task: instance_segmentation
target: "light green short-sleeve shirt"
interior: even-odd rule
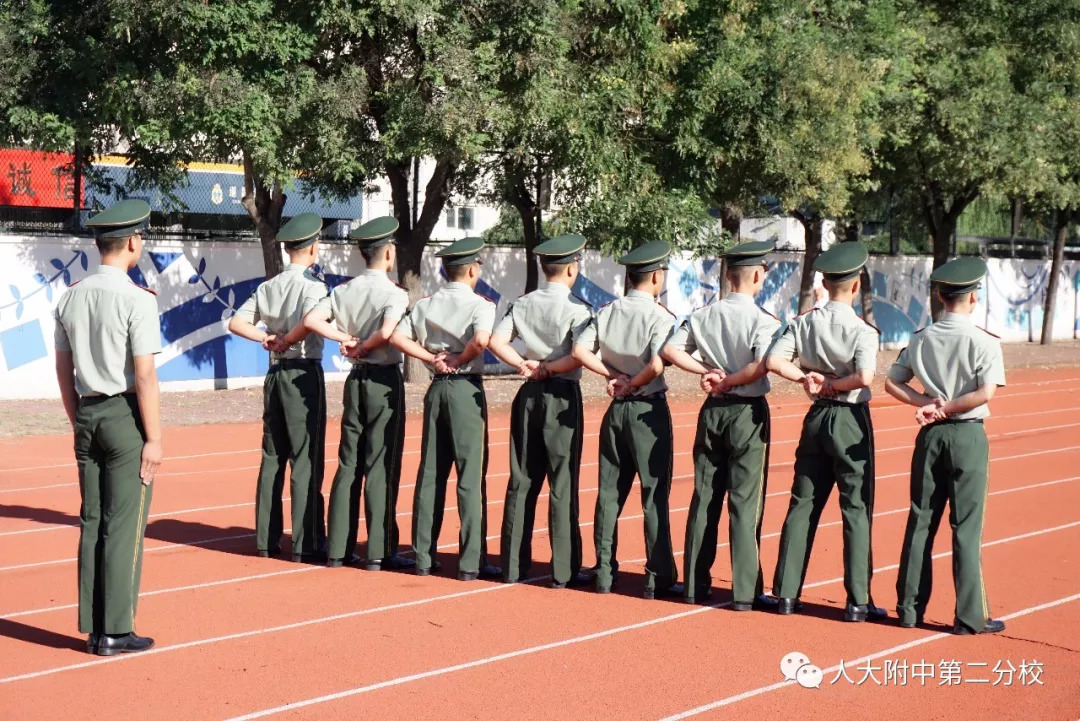
[[[283,336],[302,321],[305,314],[314,308],[319,301],[327,296],[327,286],[302,265],[290,264],[277,276],[259,285],[254,293],[237,311],[237,316],[254,323],[261,321],[265,324],[269,333]],[[316,333],[309,333],[303,342],[293,346],[283,353],[271,352],[271,360],[294,359],[322,359],[324,339]]]
[[[594,320],[575,339],[574,343],[598,352],[600,358],[611,370],[633,377],[643,370],[654,356],[658,355],[671,336],[675,326],[675,316],[646,291],[630,290],[627,295],[604,306],[598,311]],[[646,395],[666,391],[667,387],[663,373],[650,383],[636,391],[635,395]]]
[[[496,328],[495,334],[511,339],[521,337],[525,346],[523,357],[529,360],[555,361],[570,354],[572,347],[573,339],[582,333],[592,318],[591,306],[570,292],[570,288],[560,283],[548,283],[543,287],[522,297],[513,303]],[[574,380],[581,379],[581,368],[555,376]]]
[[[776,338],[781,326],[780,320],[755,304],[752,296],[733,292],[724,299],[692,313],[673,335],[669,345],[692,354],[697,352],[706,366],[723,370],[725,374],[735,373],[754,361],[764,357]],[[732,388],[730,394],[748,397],[764,396],[771,389],[767,375],[753,382]]]
[[[792,320],[768,353],[791,360],[797,356],[803,371],[816,371],[830,378],[839,378],[847,376],[858,370],[876,370],[876,358],[879,346],[879,332],[859,317],[850,305],[830,301],[824,305],[802,314]],[[868,402],[872,396],[869,387],[836,394],[835,400],[851,403]]]
[[[893,381],[906,383],[916,376],[929,396],[949,401],[973,391],[984,385],[1004,386],[1006,382],[1000,341],[997,337],[975,325],[969,315],[944,313],[939,321],[913,334],[908,346],[900,354],[889,370],[888,376]],[[950,416],[959,419],[975,419],[988,417],[990,413],[986,403],[967,412]]]
[[[150,291],[134,284],[124,271],[114,267],[101,265],[97,272],[71,287],[61,298],[55,312],[54,346],[58,352],[72,352],[76,375],[76,389],[81,396],[109,396],[132,391],[135,385],[133,357],[156,354],[162,350],[159,315],[156,296]]]
[[[454,354],[462,352],[477,332],[491,332],[494,326],[496,306],[493,302],[475,292],[465,283],[451,282],[446,284],[434,294],[417,302],[414,308],[399,323],[397,331],[417,342],[431,353],[437,354],[443,352]],[[479,374],[483,372],[484,364],[483,353],[459,369],[457,374]],[[429,370],[434,373],[434,367],[429,365]]]
[[[379,330],[388,319],[398,324],[408,309],[408,294],[406,290],[389,279],[385,271],[378,270],[366,270],[350,281],[335,288],[330,295],[320,300],[317,305],[319,309],[329,314],[337,329],[362,340]],[[402,353],[386,342],[360,359],[347,359],[354,364],[391,365],[402,363]]]

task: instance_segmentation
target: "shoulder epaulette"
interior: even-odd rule
[[[880,329],[879,329],[874,325],[863,319],[863,322],[870,327],[876,332],[880,335],[881,333]]]
[[[780,319],[776,316],[761,306],[757,306],[760,311],[775,320],[780,321]]]
[[[928,328],[930,326],[924,326],[924,327],[917,330],[913,332],[913,334],[917,334],[922,332]]]
[[[815,311],[821,309],[818,307],[814,307],[796,315],[796,317],[801,317]]]
[[[489,302],[490,303],[497,305],[497,303],[489,298],[485,296],[481,295],[477,293],[476,295],[481,298]]]
[[[400,283],[399,283],[395,281],[391,280],[391,284],[392,283],[399,288],[407,292],[408,292],[408,288]]]
[[[592,309],[593,307],[591,303],[585,299],[573,293],[569,294],[589,308]]]
[[[148,287],[142,286],[132,282],[132,285],[155,296],[158,295],[156,291]]]
[[[657,302],[657,306],[661,308],[667,312],[674,317],[677,317],[675,313],[674,313],[660,302]]]
[[[1000,336],[984,328],[977,326],[975,326],[984,332],[993,337],[1000,340]]]

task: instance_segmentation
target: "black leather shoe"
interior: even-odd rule
[[[778,600],[775,598],[766,594],[760,594],[752,602],[744,602],[734,601],[730,607],[735,611],[744,612],[754,610],[775,610],[778,606]]]
[[[372,568],[372,564],[378,564],[382,570],[394,570],[396,571],[412,569],[416,567],[416,561],[411,558],[407,558],[396,554],[382,559],[368,560],[367,570],[379,570],[379,568]]]
[[[498,580],[502,578],[503,573],[501,568],[491,564],[487,563],[482,565],[478,573],[480,578],[491,580]]]
[[[269,549],[267,550],[257,550],[256,555],[261,558],[275,558],[281,555],[280,549]]]
[[[568,587],[581,587],[589,584],[592,578],[588,573],[583,572],[579,572],[566,582],[558,582],[553,580],[550,585],[551,588],[556,589],[564,589]]]
[[[872,604],[860,605],[856,605],[848,603],[845,610],[845,621],[852,622],[875,621],[879,621],[887,618],[887,611]]]
[[[988,619],[981,631],[975,631],[961,622],[957,621],[954,626],[953,633],[957,635],[968,635],[998,633],[1004,631],[1005,625],[1003,621],[992,619]]]
[[[99,646],[100,638],[100,634],[92,633],[87,636],[87,644],[86,649],[88,654],[96,654]]]
[[[434,573],[439,573],[442,568],[440,561],[435,560],[430,567],[426,568],[415,567],[415,573],[419,576],[428,576]]]
[[[698,603],[706,603],[712,598],[712,591],[709,587],[702,595],[696,596],[684,596],[684,602],[692,605]]]
[[[606,585],[602,585],[597,582],[595,586],[595,592],[601,594],[608,594],[612,592],[618,584],[619,576],[618,570],[612,573],[612,580],[610,584]],[[597,567],[595,566],[586,571],[591,577],[595,582],[597,570]]]
[[[327,562],[327,566],[331,568],[337,568],[345,566],[355,566],[362,562],[362,558],[354,553],[343,559],[329,559]]]
[[[296,563],[323,563],[327,562],[327,556],[326,551],[318,551],[304,552],[300,554],[292,554],[292,561]]]
[[[924,617],[922,613],[917,613],[914,621],[908,621],[901,619],[900,622],[900,626],[904,628],[914,628],[923,625],[924,621]]]
[[[658,589],[646,589],[643,593],[643,597],[647,600],[653,600],[656,598],[666,598],[682,596],[684,592],[684,585],[680,583],[676,583],[666,588]]]
[[[796,599],[782,598],[777,599],[776,611],[781,615],[791,615],[800,611],[804,605]]]
[[[123,653],[136,653],[146,651],[155,646],[152,638],[138,636],[133,632],[122,636],[101,635],[97,649],[96,654],[100,656],[111,656]]]

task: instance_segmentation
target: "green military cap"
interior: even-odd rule
[[[108,238],[125,238],[134,235],[149,216],[151,211],[150,204],[143,200],[129,199],[118,203],[90,218],[86,221],[85,225],[94,230],[97,237]]]
[[[542,263],[555,264],[567,264],[580,260],[581,252],[587,242],[583,235],[568,234],[555,237],[538,244],[534,249],[534,253],[539,256]]]
[[[276,239],[284,243],[288,250],[299,250],[310,246],[317,240],[322,229],[323,219],[316,213],[303,213],[290,219],[277,233]]]
[[[485,246],[484,240],[479,237],[467,237],[452,243],[435,254],[437,258],[441,258],[445,266],[467,265],[478,261],[480,252]]]
[[[670,245],[664,241],[652,241],[639,246],[616,260],[618,264],[626,266],[629,272],[647,272],[667,267],[667,259],[671,251]]]
[[[360,248],[365,249],[374,248],[395,242],[393,236],[400,225],[394,216],[382,216],[364,223],[349,233],[349,238],[357,241]]]
[[[868,252],[865,246],[857,241],[838,243],[819,255],[814,264],[814,269],[822,272],[827,279],[834,281],[843,281],[855,277],[866,263],[868,259]]]
[[[772,241],[749,241],[737,245],[729,249],[724,255],[728,267],[753,266],[763,265],[765,256],[774,250],[775,246]]]
[[[938,285],[938,289],[945,294],[960,294],[972,292],[980,288],[980,283],[987,273],[987,264],[982,258],[974,257],[964,257],[955,259],[944,264],[932,272],[930,280]]]

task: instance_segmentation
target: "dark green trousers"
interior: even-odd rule
[[[459,572],[477,572],[486,562],[486,530],[487,406],[480,375],[440,375],[434,377],[425,396],[421,459],[414,496],[412,535],[418,570],[431,568],[436,552],[444,514],[447,482],[451,468],[456,469],[458,514],[460,521],[459,546]]]
[[[397,553],[399,529],[395,518],[405,431],[404,384],[400,366],[357,364],[345,381],[337,473],[333,480],[328,509],[328,554],[331,559],[344,559],[354,552],[357,540],[361,489],[363,493],[367,536],[367,559],[374,560],[390,557]]]
[[[501,539],[501,563],[506,581],[517,582],[528,572],[532,559],[532,538],[537,500],[547,477],[550,485],[548,523],[552,554],[553,580],[564,584],[581,570],[582,550],[579,522],[578,494],[583,430],[583,407],[579,382],[561,379],[550,379],[545,381],[523,383],[513,402],[510,421],[510,477],[507,489]]]
[[[708,398],[700,410],[694,447],[695,487],[687,523],[684,561],[685,595],[689,598],[704,598],[711,586],[711,569],[716,555],[718,527],[725,494],[728,498],[729,526],[729,547],[731,559],[733,599],[739,602],[751,602],[764,590],[759,554],[760,532],[768,470],[770,427],[768,404],[764,397],[748,398],[725,396]]]
[[[272,364],[264,380],[264,405],[262,459],[258,478],[256,504],[256,538],[258,550],[279,550],[283,527],[282,495],[286,465],[291,466],[290,478],[292,554],[320,552],[325,543],[324,503],[321,491],[323,478],[326,417],[324,376],[319,361],[293,360]]]
[[[594,524],[594,537],[597,560],[596,584],[610,587],[618,570],[617,552],[618,536],[617,522],[632,487],[635,476],[640,478],[646,552],[645,585],[646,590],[665,589],[677,581],[677,571],[672,549],[669,520],[669,500],[672,472],[672,429],[670,412],[666,400],[662,397],[615,399],[604,415],[600,432],[599,485]]]
[[[796,598],[800,596],[819,520],[834,485],[838,487],[843,527],[844,581],[848,602],[857,606],[872,602],[870,587],[873,568],[871,544],[874,491],[874,461],[872,424],[867,404],[846,404],[839,402],[818,400],[806,414],[796,455],[791,500],[781,535],[779,554],[773,585],[774,594],[782,598]]]
[[[976,631],[981,630],[990,616],[981,567],[981,551],[988,481],[989,445],[982,423],[952,423],[944,422],[923,427],[918,434],[912,460],[910,490],[911,502],[897,582],[897,611],[901,621],[914,622],[921,621],[931,594],[933,542],[947,502],[950,510],[949,520],[952,531],[952,564],[956,598],[955,619]]]
[[[143,543],[152,492],[152,487],[140,481],[141,458],[145,437],[137,399],[133,394],[109,397],[87,397],[80,400],[75,422],[74,445],[81,491],[80,540],[78,559],[79,606],[79,630],[84,633],[127,634],[134,630],[142,563]]]

